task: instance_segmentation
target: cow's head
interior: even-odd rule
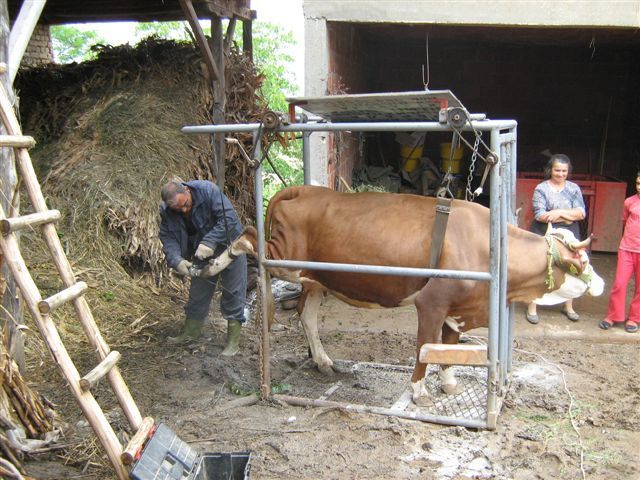
[[[590,244],[591,238],[579,242],[571,231],[564,229],[550,229],[545,237],[549,245],[549,254],[554,264],[561,268],[565,273],[563,282],[559,285],[554,285],[550,274],[548,280],[549,291],[542,298],[536,299],[535,303],[543,305],[551,305],[561,303],[569,299],[576,298],[586,293],[596,297],[604,292],[604,281],[595,271],[590,263],[586,248]]]

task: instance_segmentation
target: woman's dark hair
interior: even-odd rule
[[[572,173],[572,164],[570,159],[567,155],[563,154],[555,154],[551,156],[544,169],[545,178],[551,178],[551,171],[554,165],[558,163],[564,164],[568,166],[568,173]]]

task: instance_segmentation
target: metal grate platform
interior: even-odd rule
[[[317,371],[310,358],[299,368],[290,373],[283,381],[291,385],[291,394],[296,396],[314,400],[329,400],[349,404],[388,408],[400,411],[414,411],[436,415],[466,419],[486,420],[487,388],[487,369],[483,367],[453,366],[461,393],[453,395],[444,394],[440,388],[440,380],[437,373],[440,368],[436,365],[429,365],[425,385],[434,403],[429,407],[417,407],[411,400],[411,392],[408,387],[413,367],[375,363],[334,360],[334,367],[336,374],[332,377],[326,377]]]
[[[318,97],[304,97],[288,98],[287,101],[293,106],[297,106],[308,112],[322,117],[332,122],[355,122],[364,121],[368,122],[393,121],[438,121],[440,109],[451,107],[462,107],[461,103],[451,91],[447,90],[429,91],[337,95]]]

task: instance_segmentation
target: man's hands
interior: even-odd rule
[[[195,253],[195,258],[200,259],[198,260],[203,260],[214,255],[214,250],[206,245],[202,243],[200,243],[197,248],[196,252]]]
[[[177,265],[176,270],[180,275],[184,276],[188,276],[189,274],[189,269],[192,265],[192,263],[186,260],[183,260]]]

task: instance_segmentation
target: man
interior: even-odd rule
[[[168,265],[182,275],[189,275],[192,261],[204,264],[209,259],[219,255],[227,248],[230,243],[241,235],[243,228],[230,201],[211,181],[194,180],[187,182],[170,182],[162,186],[160,212],[161,219],[160,238]],[[239,340],[241,328],[246,319],[244,313],[247,279],[247,263],[245,255],[240,255],[232,262],[229,267],[219,274],[222,293],[220,305],[223,318],[228,322],[227,344],[222,354],[226,356],[235,355],[239,350]],[[168,337],[169,343],[180,343],[200,337],[204,323],[208,315],[218,276],[206,278],[194,276],[191,280],[188,302],[185,307],[186,318],[183,332],[176,337]]]

